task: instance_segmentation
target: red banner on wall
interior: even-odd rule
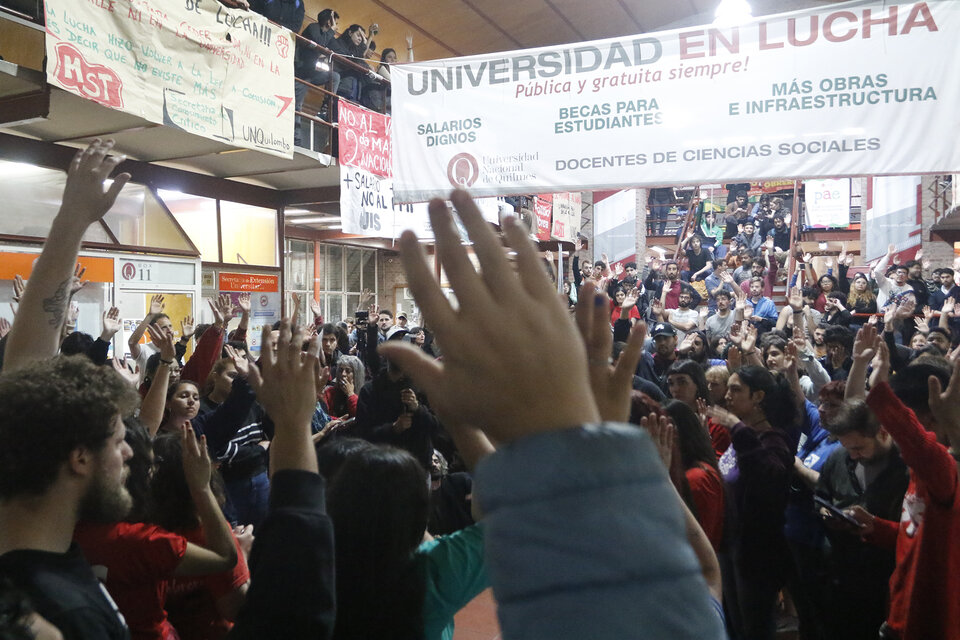
[[[534,211],[536,218],[536,236],[538,240],[547,241],[551,239],[551,217],[553,206],[553,197],[551,193],[547,195],[539,195],[534,198]]]
[[[384,178],[392,178],[392,169],[390,132],[390,117],[368,110],[341,100],[338,111],[339,123],[339,161],[342,165],[359,168]]]
[[[279,276],[263,274],[250,274],[219,272],[219,291],[242,292],[275,292],[279,291]]]

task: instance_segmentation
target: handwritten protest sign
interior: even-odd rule
[[[253,12],[227,8],[214,0],[180,0],[158,3],[147,0],[93,0],[87,1],[45,0],[47,82],[98,103],[168,126],[229,144],[286,157],[293,155],[294,109],[293,34]]]

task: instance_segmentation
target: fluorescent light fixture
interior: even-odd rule
[[[656,245],[648,247],[648,250],[650,250],[658,253],[662,259],[666,253],[666,249]]]
[[[340,217],[322,216],[314,216],[310,217],[294,217],[286,221],[296,224],[304,224],[339,225],[341,221]]]
[[[747,22],[752,19],[752,10],[747,0],[721,0],[715,12],[715,17],[714,26],[733,26]]]
[[[826,251],[828,247],[828,243],[823,241],[818,242],[818,247],[820,251]]]
[[[16,178],[34,176],[53,173],[52,170],[26,163],[1,161],[0,164],[0,170],[3,174],[4,178]]]

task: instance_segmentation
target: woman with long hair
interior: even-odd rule
[[[731,432],[731,446],[718,462],[730,495],[729,524],[733,529],[727,539],[732,542],[724,556],[724,593],[733,626],[739,636],[750,640],[774,638],[775,632],[775,607],[778,593],[786,581],[789,569],[790,555],[783,529],[794,457],[798,441],[797,427],[798,411],[793,391],[783,376],[776,375],[761,366],[747,365],[734,372],[728,381],[726,408],[710,407],[708,414]]]
[[[165,603],[166,611],[181,640],[213,640],[225,637],[244,601],[250,576],[239,542],[228,528],[229,544],[234,547],[237,560],[236,564],[218,572],[205,575],[178,574],[169,582]],[[203,524],[212,498],[218,511],[222,510],[226,497],[222,480],[216,470],[211,468],[206,471],[210,496],[200,501],[188,481],[193,447],[203,447],[203,442],[190,441],[165,432],[153,441],[155,468],[151,489],[155,521],[165,529],[181,536],[192,544],[203,545],[208,534]]]
[[[669,400],[664,403],[663,408],[676,427],[679,460],[694,504],[693,512],[708,538],[715,551],[719,551],[723,537],[724,507],[724,487],[712,441],[704,429],[696,412],[685,403],[675,400]]]
[[[429,515],[428,474],[412,455],[403,450],[384,446],[362,447],[349,453],[331,479],[328,491],[328,512],[333,522],[336,541],[336,567],[337,611],[334,640],[399,639],[435,640],[453,638],[453,615],[488,585],[484,563],[482,527],[478,523],[450,535],[424,541]],[[492,448],[481,432],[467,433],[466,429],[454,426],[450,432],[469,469]]]
[[[866,275],[862,273],[857,273],[851,281],[849,291],[847,298],[847,309],[853,314],[870,314],[877,313],[878,309],[876,296],[871,287]]]

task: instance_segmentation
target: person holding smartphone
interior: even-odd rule
[[[882,519],[896,521],[900,519],[901,506],[909,481],[908,470],[893,439],[862,400],[850,400],[842,406],[836,418],[825,426],[842,445],[829,456],[821,471],[816,489],[817,495],[845,514],[847,509],[857,506]],[[862,541],[862,527],[854,525],[828,509],[822,508],[818,511],[823,519],[830,545],[825,564],[826,579],[821,584],[823,628],[832,630],[836,637],[873,640],[885,619],[889,588],[888,583],[895,564],[895,551]]]

